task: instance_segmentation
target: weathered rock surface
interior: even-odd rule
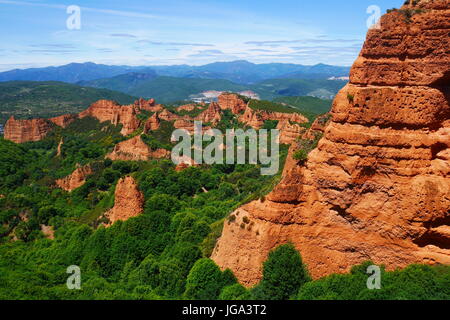
[[[136,107],[132,105],[126,106],[122,106],[113,101],[105,100],[100,100],[91,105],[88,109],[80,113],[79,116],[81,119],[89,116],[97,119],[101,122],[110,121],[113,125],[117,125],[121,124],[122,126],[121,134],[125,136],[130,134],[139,128],[140,122],[137,117]]]
[[[144,132],[147,133],[150,131],[155,131],[159,129],[160,127],[160,120],[158,115],[159,114],[155,112],[147,121],[144,127]]]
[[[233,114],[239,114],[243,112],[246,108],[247,107],[247,103],[246,103],[237,95],[236,94],[224,93],[225,94],[221,94],[218,98],[218,104],[222,110],[231,110]]]
[[[207,109],[200,114],[196,119],[197,121],[201,121],[205,123],[210,123],[214,125],[221,121],[222,116],[221,113],[221,109],[217,103],[213,102],[212,102]]]
[[[114,206],[112,209],[105,213],[105,215],[109,220],[111,224],[115,223],[117,221],[125,221],[131,218],[138,216],[143,212],[144,201],[144,197],[139,189],[137,184],[133,177],[128,176],[120,179],[117,184],[115,192],[115,201]]]
[[[63,115],[58,117],[50,118],[49,121],[60,127],[65,128],[73,122],[78,118],[78,116],[73,114],[69,114],[67,115]]]
[[[122,142],[117,144],[112,152],[105,157],[115,161],[119,160],[124,161],[145,161],[153,158],[155,159],[166,158],[170,158],[170,152],[164,149],[151,150],[149,146],[142,141],[141,136],[137,136],[133,138]]]
[[[18,143],[32,142],[39,141],[46,137],[46,136],[50,130],[51,132],[52,126],[49,121],[43,119],[21,120],[16,120],[13,115],[7,122],[5,126],[4,133],[4,138],[13,142]]]
[[[244,113],[239,117],[239,121],[247,125],[256,129],[260,129],[264,125],[264,121],[271,120],[282,122],[286,122],[286,121],[298,123],[307,123],[308,119],[302,115],[298,113],[290,113],[270,112],[262,110],[255,110],[249,107],[246,107]]]
[[[77,168],[72,174],[62,179],[60,179],[56,180],[56,184],[62,189],[66,191],[70,192],[80,187],[85,184],[86,180],[87,177],[93,173],[91,168],[89,165],[85,165],[87,166],[77,167]]]
[[[270,250],[291,240],[301,253],[313,277],[317,278],[333,273],[347,272],[353,265],[369,260],[385,265],[389,271],[413,263],[450,264],[450,245],[448,229],[450,224],[450,165],[449,161],[450,133],[449,81],[450,5],[448,1],[430,1],[419,1],[414,9],[425,9],[422,13],[413,15],[408,22],[402,12],[393,12],[381,18],[381,30],[370,29],[362,52],[352,68],[350,82],[337,96],[333,104],[331,123],[326,128],[324,137],[305,163],[300,164],[288,157],[281,183],[262,201],[255,201],[240,208],[234,213],[236,219],[226,223],[212,256],[221,268],[230,268],[242,283],[249,286],[260,281],[262,264]],[[241,228],[244,217],[254,224]]]

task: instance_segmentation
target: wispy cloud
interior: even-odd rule
[[[178,42],[165,42],[161,41],[143,40],[139,40],[138,43],[143,44],[147,44],[159,46],[183,46],[202,47],[213,47],[216,46],[212,44],[198,43]]]
[[[128,38],[138,38],[134,35],[125,33],[113,33],[115,34],[110,34],[111,37]]]

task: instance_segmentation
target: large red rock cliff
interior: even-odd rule
[[[242,283],[249,286],[260,281],[262,264],[270,250],[291,240],[301,253],[313,277],[317,278],[333,273],[347,272],[353,265],[369,260],[385,265],[390,270],[413,263],[450,263],[450,105],[450,51],[450,1],[417,1],[415,6],[408,5],[381,18],[381,29],[371,29],[360,55],[351,71],[350,82],[337,96],[333,104],[331,121],[322,140],[304,163],[298,163],[291,158],[296,146],[291,148],[281,183],[263,200],[252,202],[240,208],[233,214],[235,218],[225,223],[222,236],[218,242],[212,256],[221,268],[230,268]],[[251,221],[248,226],[240,228],[242,221]]]
[[[21,120],[17,120],[12,116],[7,122],[5,126],[4,133],[4,138],[13,142],[18,143],[33,142],[42,140],[48,133],[52,128],[50,122],[44,119]]]
[[[88,109],[80,113],[79,116],[81,119],[89,116],[97,119],[101,122],[110,121],[113,125],[117,125],[121,124],[123,126],[121,131],[122,135],[128,135],[132,133],[139,128],[140,122],[137,117],[137,113],[138,109],[135,105],[122,106],[113,101],[105,100],[100,100],[91,105]]]

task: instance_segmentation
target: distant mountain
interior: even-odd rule
[[[72,63],[67,65],[56,67],[37,68],[20,70],[18,69],[0,73],[0,82],[5,81],[21,80],[34,81],[59,81],[73,83],[108,78],[130,73],[143,73],[150,74],[154,73],[160,76],[164,76],[180,78],[207,79],[222,79],[231,81],[240,84],[251,84],[270,79],[282,78],[319,79],[326,79],[332,77],[337,77],[348,76],[350,68],[320,64],[313,66],[308,66],[293,64],[272,63],[266,64],[256,64],[245,61],[235,61],[231,62],[218,62],[200,66],[179,65],[169,66],[142,66],[138,67],[124,66],[111,66],[92,63]]]
[[[151,68],[145,67],[115,66],[104,65],[88,62],[86,63],[73,63],[66,65],[55,67],[36,68],[26,69],[17,69],[0,73],[0,82],[11,81],[58,81],[70,83],[74,83],[85,80],[84,81],[110,77],[135,71],[146,72],[151,72]]]
[[[118,91],[126,93],[130,93],[137,87],[144,83],[154,79],[158,77],[155,71],[151,70],[150,72],[144,73],[139,73],[135,72],[124,74],[119,75],[109,78],[98,79],[89,81],[81,81],[77,83],[78,85],[99,88],[105,88],[111,90]]]
[[[126,94],[103,89],[90,88],[59,82],[42,82],[15,81],[0,83],[0,124],[4,124],[11,115],[21,118],[34,118],[38,117],[45,118],[56,116],[69,113],[76,113],[85,109],[92,103],[101,99],[107,99],[114,100],[122,104],[128,104],[133,102],[135,98]]]
[[[120,91],[135,96],[150,98],[155,98],[157,102],[166,103],[188,99],[190,95],[196,94],[209,90],[232,91],[242,91],[246,89],[246,86],[240,85],[227,80],[217,79],[178,78],[174,77],[161,76],[157,76],[146,74],[132,73],[107,79],[103,79],[86,82],[80,82],[80,84],[97,88],[103,88]]]
[[[350,69],[349,67],[343,67],[320,64],[313,66],[308,66],[293,64],[272,63],[268,64],[254,64],[247,61],[235,61],[231,62],[218,62],[197,67],[184,65],[178,66],[151,66],[159,75],[187,78],[203,78],[224,79],[243,84],[250,84],[259,82],[264,80],[280,78],[322,79],[327,79],[331,77],[337,77],[348,76]]]
[[[324,99],[331,99],[346,83],[345,81],[335,80],[312,79],[308,80],[296,79],[275,79],[267,80],[254,84],[239,84],[228,80],[218,79],[181,78],[179,77],[157,76],[153,73],[147,74],[135,73],[131,73],[110,78],[79,82],[80,85],[98,88],[104,88],[121,92],[135,96],[150,98],[155,98],[158,102],[165,103],[189,99],[189,96],[210,90],[238,92],[248,90],[254,91],[263,99],[270,100],[283,96],[313,96]]]

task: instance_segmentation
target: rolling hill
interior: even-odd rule
[[[176,101],[189,99],[189,96],[195,94],[210,90],[240,92],[238,91],[250,90],[255,92],[263,99],[268,100],[272,100],[278,97],[289,96],[314,96],[323,99],[331,99],[346,83],[345,81],[335,80],[312,79],[308,80],[302,79],[278,79],[266,80],[257,84],[245,85],[232,82],[228,80],[220,79],[209,79],[187,78],[160,76],[156,76],[153,74],[131,73],[110,78],[79,82],[80,85],[98,88],[104,88],[121,92],[135,96],[140,96],[148,98],[153,98],[162,103],[170,103]]]
[[[42,82],[15,81],[0,83],[0,124],[4,124],[12,114],[18,118],[40,117],[44,118],[79,112],[85,109],[92,103],[100,99],[107,99],[114,100],[120,103],[125,104],[133,102],[135,98],[129,95],[104,89],[99,89],[87,87],[81,87],[76,85],[59,82]]]

